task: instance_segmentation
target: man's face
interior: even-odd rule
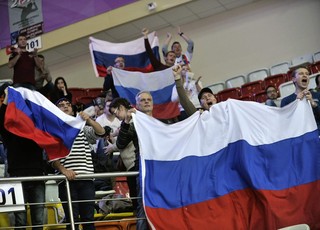
[[[200,99],[200,103],[203,109],[208,110],[209,110],[211,106],[217,103],[217,100],[214,95],[208,92],[204,92],[206,93],[203,93]]]
[[[182,50],[181,45],[179,43],[175,43],[172,47],[172,51],[176,54],[176,56],[180,57]]]
[[[307,69],[303,68],[297,68],[299,69],[295,70],[295,74],[293,78],[293,82],[294,82],[296,87],[300,88],[302,90],[307,89],[309,84],[309,71]]]
[[[18,47],[21,48],[26,48],[27,42],[27,40],[25,36],[20,36],[19,35],[18,40],[17,44],[18,42]]]
[[[124,69],[125,65],[125,63],[124,58],[120,57],[117,57],[115,60],[114,67],[120,69]]]
[[[169,66],[173,66],[175,63],[176,58],[176,54],[172,52],[169,52],[166,57],[165,60],[166,64]]]
[[[68,101],[60,101],[57,105],[58,108],[65,113],[72,116],[73,114],[72,106],[70,102]]]
[[[269,87],[266,92],[267,92],[267,95],[268,99],[274,100],[277,99],[278,95],[277,90],[273,87]]]
[[[153,109],[153,99],[151,95],[147,93],[141,93],[138,97],[136,104],[136,108],[140,111],[144,113],[152,113]]]

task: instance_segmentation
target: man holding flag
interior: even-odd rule
[[[0,133],[3,139],[3,141],[7,149],[8,165],[8,172],[11,177],[39,176],[43,176],[45,173],[45,163],[43,157],[43,150],[34,140],[19,136],[9,131],[5,126],[5,117],[8,116],[7,110],[8,98],[8,91],[6,88],[5,93],[5,98],[0,108]],[[45,202],[45,185],[44,181],[28,181],[22,182],[23,194],[25,203],[38,203],[35,205],[30,205],[31,221],[33,226],[38,225],[43,225],[44,207],[43,203]],[[26,211],[19,211],[14,213],[15,217],[15,227],[27,226],[27,216]],[[35,229],[42,229],[42,227],[36,227]]]

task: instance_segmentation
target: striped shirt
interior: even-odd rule
[[[73,144],[70,154],[65,158],[60,159],[60,163],[68,170],[72,170],[78,174],[87,174],[94,173],[94,169],[91,154],[91,150],[89,142],[90,143],[95,143],[97,139],[101,138],[95,134],[94,129],[90,126],[85,126],[83,129],[76,138]],[[60,171],[59,174],[61,174]]]

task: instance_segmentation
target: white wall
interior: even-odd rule
[[[282,61],[290,61],[292,58],[320,50],[320,0],[261,0],[261,1],[192,23],[181,26],[183,32],[194,40],[195,44],[194,56],[191,64],[193,71],[197,74],[202,76],[203,85],[208,85],[218,81],[222,81],[239,74],[245,74],[256,69],[267,67]],[[94,75],[92,68],[91,60],[89,54],[50,67],[53,77],[64,76],[68,83],[69,87],[100,87],[103,83],[103,79],[97,79]],[[176,28],[169,27],[157,32],[161,43],[165,40],[166,32],[172,32],[174,35],[173,41],[176,39],[182,43],[185,50],[185,44],[181,38],[176,34]]]

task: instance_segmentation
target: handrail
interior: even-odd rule
[[[70,223],[67,223],[67,225],[71,225],[71,229],[73,230],[75,229],[74,224],[72,205],[72,202],[70,192],[69,182],[66,177],[67,176],[61,175],[48,175],[44,176],[40,176],[22,177],[10,177],[0,178],[0,183],[7,182],[13,182],[17,181],[21,182],[30,181],[38,181],[59,180],[64,180],[66,183],[68,203],[70,215]],[[132,176],[136,176],[140,173],[138,172],[110,172],[106,173],[101,173],[85,174],[77,175],[75,180],[80,179],[89,179],[115,177],[120,177],[125,176],[127,177]],[[2,228],[0,225],[0,229],[9,229],[6,227]],[[14,228],[18,229],[21,227],[15,227]],[[103,222],[101,221],[93,221],[96,222]],[[49,225],[43,225],[43,227],[47,226]],[[49,202],[50,203],[56,203],[54,202]],[[43,203],[45,204],[48,203],[48,202]],[[13,228],[12,226],[8,228]],[[55,223],[54,226],[56,225]]]

